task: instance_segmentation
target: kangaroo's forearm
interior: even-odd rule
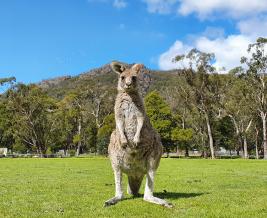
[[[140,117],[142,116],[138,117],[137,118],[137,124],[136,133],[134,139],[135,137],[135,142],[138,143],[140,142],[140,135],[144,122],[144,117]]]

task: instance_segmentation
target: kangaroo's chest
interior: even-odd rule
[[[135,134],[137,125],[137,116],[139,111],[137,106],[136,106],[134,102],[128,100],[124,100],[126,101],[123,101],[121,107],[122,111],[121,112],[123,116],[123,117],[125,132],[128,138],[133,138]]]
[[[136,121],[138,110],[138,109],[134,102],[127,100],[125,101],[123,101],[121,106],[124,119],[125,123],[127,123],[129,121]]]

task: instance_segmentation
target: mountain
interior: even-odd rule
[[[62,98],[68,93],[78,89],[88,88],[92,87],[93,88],[101,87],[103,89],[104,86],[107,90],[112,89],[112,90],[116,89],[118,75],[111,70],[110,64],[106,64],[101,67],[90,70],[82,73],[77,76],[65,76],[41,81],[38,85],[42,88],[48,91],[51,96],[58,98]],[[140,81],[140,85],[143,96],[150,90],[158,89],[163,86],[171,86],[175,85],[176,78],[179,73],[178,70],[167,71],[163,71],[151,70],[145,67],[141,71],[139,77]],[[129,67],[133,65],[125,63],[124,64]]]

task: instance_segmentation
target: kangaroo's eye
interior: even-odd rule
[[[124,80],[126,78],[123,76],[121,76],[121,80]]]
[[[132,76],[132,80],[135,82],[137,78],[135,77],[137,76]]]

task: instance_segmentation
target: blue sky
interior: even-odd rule
[[[186,52],[195,47],[206,52],[215,52],[217,59],[214,65],[219,68],[224,66],[228,69],[239,64],[240,57],[245,54],[247,45],[252,42],[259,36],[267,36],[267,0],[239,0],[238,2],[227,0],[212,1],[208,0],[116,0],[0,0],[0,77],[16,76],[18,82],[36,82],[44,79],[67,75],[76,75],[80,73],[107,63],[113,60],[118,60],[131,63],[140,62],[153,69],[172,69],[180,66],[172,64],[171,59],[177,54]]]

